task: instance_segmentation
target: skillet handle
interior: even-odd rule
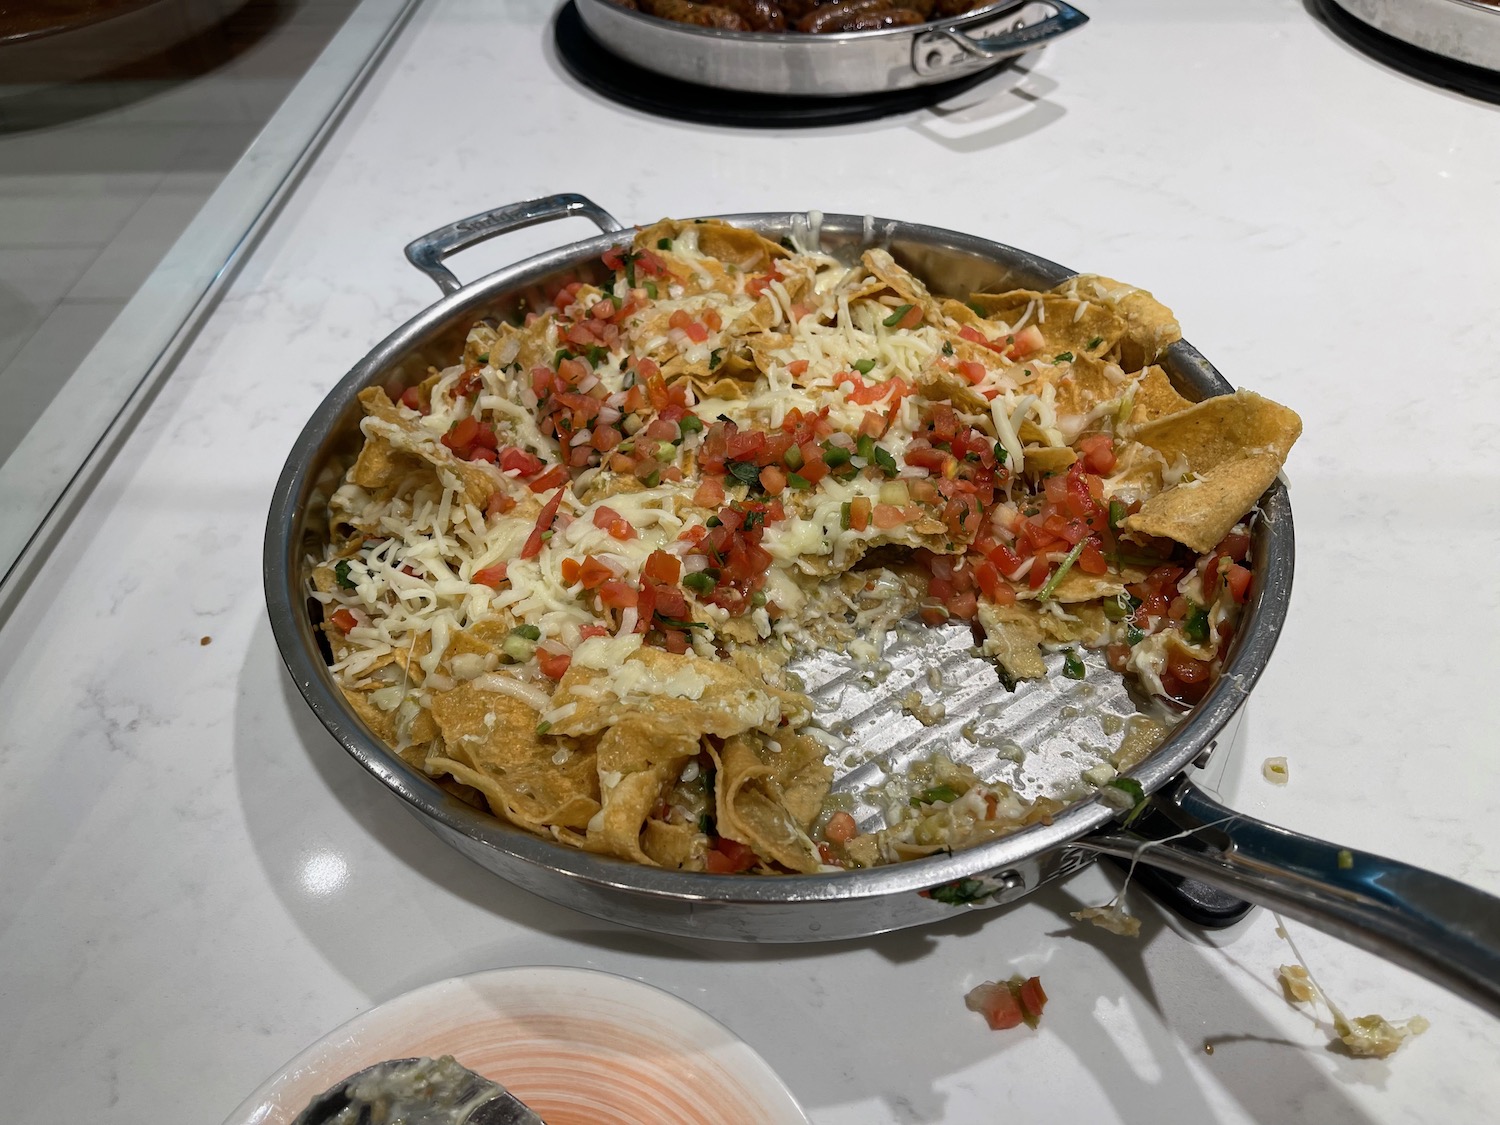
[[[458,291],[462,286],[455,275],[441,263],[450,255],[498,235],[545,222],[577,215],[589,218],[606,234],[623,230],[623,225],[607,212],[581,194],[565,193],[506,205],[454,222],[415,239],[405,247],[405,254],[410,263],[429,276],[446,296]]]
[[[919,36],[913,42],[912,67],[919,75],[928,76],[971,70],[978,64],[989,64],[1018,55],[1075,31],[1089,21],[1089,17],[1063,0],[1040,0],[1040,4],[1028,4],[1022,9],[1021,20],[1032,7],[1048,8],[1051,14],[1034,22],[1023,22],[997,35],[975,38],[953,27],[940,28]]]
[[[1184,778],[1155,796],[1156,807],[1194,834],[1182,839],[1152,845],[1140,854],[1140,862],[1217,885],[1242,897],[1281,912],[1402,965],[1451,990],[1500,1017],[1500,899],[1459,882],[1389,858],[1345,848],[1283,829],[1228,809]],[[1078,843],[1108,855],[1132,857],[1145,841],[1124,831],[1083,837]]]

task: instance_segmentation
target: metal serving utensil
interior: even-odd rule
[[[545,1125],[544,1121],[504,1087],[462,1066],[449,1055],[440,1059],[414,1058],[381,1061],[346,1078],[316,1097],[294,1120],[292,1125]]]

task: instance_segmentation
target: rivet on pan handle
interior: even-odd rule
[[[456,276],[442,263],[450,255],[496,236],[526,227],[576,215],[588,218],[606,233],[623,230],[624,226],[606,211],[584,196],[572,192],[509,204],[454,222],[413,240],[405,249],[407,259],[436,283],[445,295],[457,292],[462,286]]]
[[[1184,778],[1153,796],[1155,807],[1193,832],[1194,844],[1168,839],[1142,849],[1143,840],[1127,832],[1097,833],[1078,842],[1104,854],[1138,858],[1141,862],[1204,881],[1281,912],[1412,969],[1496,1015],[1500,1015],[1500,899],[1446,877],[1386,857],[1346,848],[1284,829],[1224,807]]]
[[[1019,54],[1055,40],[1083,26],[1090,19],[1087,15],[1061,0],[1043,0],[1038,4],[1026,6],[1050,9],[1052,14],[1035,22],[1024,22],[1024,14],[1010,30],[994,36],[974,38],[954,28],[941,28],[916,37],[912,49],[912,67],[919,74],[925,76],[973,69],[977,65],[988,64]]]

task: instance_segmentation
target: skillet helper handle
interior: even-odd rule
[[[625,229],[622,224],[591,200],[579,194],[566,193],[508,204],[455,222],[415,239],[406,246],[405,254],[410,263],[430,277],[445,295],[457,292],[462,286],[458,279],[443,263],[446,258],[457,252],[499,235],[534,225],[577,215],[591,219],[603,232],[610,233]]]
[[[917,37],[913,44],[912,66],[917,73],[925,76],[971,70],[978,64],[990,64],[1020,54],[1056,40],[1078,29],[1089,21],[1089,17],[1063,0],[1041,0],[1038,4],[1026,6],[1047,8],[1051,14],[1040,20],[1025,23],[995,35],[975,38],[956,28],[940,28]]]
[[[1224,807],[1185,778],[1154,797],[1157,807],[1193,834],[1183,839],[1153,843],[1140,853],[1140,862],[1207,882],[1299,920],[1406,967],[1447,988],[1500,1017],[1500,898],[1440,875],[1389,858],[1346,848],[1271,825]],[[1145,841],[1121,832],[1096,834],[1079,842],[1108,855],[1134,857]]]

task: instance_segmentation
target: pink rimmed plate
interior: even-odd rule
[[[288,1125],[316,1094],[362,1068],[386,1059],[450,1054],[467,1067],[505,1085],[551,1125],[808,1125],[807,1119],[777,1075],[757,1053],[711,1017],[675,996],[628,978],[577,968],[528,967],[493,970],[436,982],[390,1000],[354,1018],[297,1056],[232,1113],[224,1125]]]

